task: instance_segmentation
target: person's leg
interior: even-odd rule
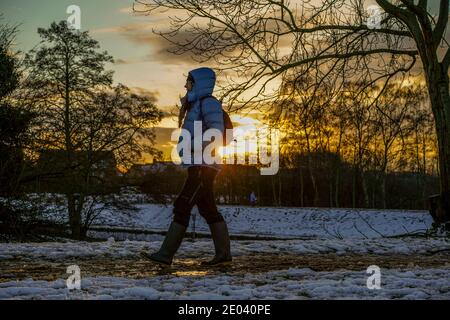
[[[196,203],[200,213],[205,219],[209,226],[213,240],[215,249],[215,255],[213,259],[201,264],[208,265],[214,265],[227,264],[232,261],[230,246],[230,240],[227,226],[223,217],[219,212],[215,203],[215,199],[213,189],[214,185],[214,181],[217,171],[211,168],[206,167],[202,167],[201,175],[202,187],[199,192]]]
[[[202,182],[201,179],[201,167],[199,166],[188,167],[188,176],[182,189],[174,203],[173,211],[174,215],[173,221],[182,225],[188,227],[192,209],[196,202],[196,198],[197,198],[200,191]]]
[[[196,200],[196,204],[199,210],[200,215],[205,219],[208,224],[210,224],[223,221],[223,217],[218,211],[215,201],[214,191],[214,181],[217,174],[217,170],[207,167],[202,167],[200,175],[201,183],[202,186],[198,192],[198,196]]]
[[[172,263],[173,257],[180,246],[189,223],[191,211],[200,188],[201,182],[199,177],[200,167],[188,167],[188,176],[182,190],[174,203],[174,207],[173,211],[174,215],[174,219],[169,228],[160,250],[150,255],[144,254],[146,258],[158,263],[169,265]]]

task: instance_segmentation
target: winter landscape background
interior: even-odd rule
[[[158,232],[166,230],[171,220],[171,206],[152,204],[136,204],[138,210],[128,212],[109,210],[93,226],[89,236],[106,239],[98,242],[58,241],[35,243],[12,243],[0,245],[0,299],[19,299],[450,299],[450,241],[443,235],[428,233],[432,223],[432,217],[425,211],[256,207],[238,206],[223,206],[219,208],[228,222],[232,240],[233,266],[228,269],[200,267],[199,262],[211,256],[214,250],[211,238],[201,237],[208,234],[207,224],[196,218],[196,235],[194,240],[192,221],[173,266],[169,269],[162,269],[139,257],[141,250],[157,250],[163,238]],[[66,285],[67,267],[75,264],[81,268],[81,290],[69,290]],[[381,289],[370,290],[367,286],[367,267],[377,265],[381,270]],[[53,220],[68,219],[62,214],[54,215],[51,211],[48,216]]]
[[[450,62],[449,1],[349,0],[201,0],[77,0],[2,0],[0,6],[0,299],[450,299]],[[186,103],[188,71],[201,66],[209,68],[208,89],[213,82],[216,109],[228,112],[236,134],[230,148],[216,149],[220,159],[233,162],[222,166],[215,182],[215,199],[230,229],[233,264],[227,267],[206,267],[199,264],[215,253],[208,226],[195,209],[185,238],[171,268],[161,268],[140,256],[158,250],[172,220],[172,205],[185,181],[187,168],[177,165],[178,156],[171,154],[178,141],[177,131],[190,105]],[[270,151],[272,163],[263,162],[262,151]],[[260,174],[269,165],[276,169],[269,175]]]

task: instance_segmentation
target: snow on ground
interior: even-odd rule
[[[186,276],[182,277],[164,276],[158,276],[146,279],[129,279],[118,277],[104,277],[82,278],[81,283],[81,290],[69,291],[66,287],[65,280],[61,279],[54,281],[37,281],[30,279],[0,283],[0,299],[155,299],[312,299],[450,299],[450,268],[438,269],[386,270],[381,273],[381,290],[368,290],[366,283],[368,274],[364,271],[349,271],[315,272],[310,269],[298,269],[292,268],[287,270],[269,272],[261,274],[245,274],[241,276]]]
[[[332,239],[337,238],[376,238],[403,234],[430,229],[432,222],[432,217],[425,211],[387,210],[317,208],[246,207],[242,206],[220,206],[219,209],[225,218],[232,234],[261,235],[266,235],[282,237],[316,237]],[[172,206],[167,206],[155,204],[138,204],[135,212],[124,212],[116,210],[109,210],[102,213],[94,224],[98,226],[110,226],[151,230],[166,230],[172,219]],[[196,217],[196,231],[208,232],[208,226],[194,208],[193,213]],[[53,215],[52,219],[67,221],[67,217],[60,215]],[[194,225],[191,218],[190,231]]]
[[[443,238],[430,239],[414,238],[400,238],[398,239],[362,239],[357,241],[349,239],[341,240],[337,239],[333,240],[325,239],[306,240],[232,241],[232,255],[237,256],[259,253],[272,254],[317,254],[334,253],[338,255],[355,254],[432,254],[438,251],[450,251],[450,240]],[[18,258],[31,260],[36,258],[58,260],[70,258],[103,256],[107,258],[118,258],[137,257],[142,250],[154,251],[159,248],[161,241],[144,242],[140,241],[115,241],[111,239],[104,242],[78,242],[56,243],[52,242],[44,243],[6,243],[0,245],[0,259],[14,259]],[[184,240],[176,257],[196,256],[203,257],[213,253],[213,242],[209,239],[204,239],[193,242]]]
[[[450,299],[450,265],[446,258],[450,249],[449,237],[415,237],[409,236],[391,237],[426,230],[431,227],[432,218],[424,211],[328,209],[310,208],[283,208],[220,206],[220,210],[228,223],[231,234],[260,235],[293,239],[285,240],[232,240],[232,254],[238,259],[247,260],[258,255],[271,260],[278,255],[292,256],[311,255],[322,260],[320,255],[333,254],[347,260],[352,255],[356,255],[357,262],[364,257],[375,259],[379,254],[390,261],[398,256],[409,256],[412,262],[440,255],[439,263],[424,264],[420,267],[398,263],[382,269],[380,290],[369,290],[366,285],[367,278],[365,262],[355,268],[334,266],[330,269],[314,269],[311,258],[306,258],[306,263],[298,265],[289,262],[278,270],[267,268],[262,271],[208,274],[191,273],[144,276],[140,279],[125,278],[123,273],[107,276],[102,272],[82,279],[82,291],[67,291],[65,278],[46,281],[31,278],[12,282],[5,276],[0,284],[0,299]],[[122,232],[108,234],[125,241],[116,241],[112,238],[103,242],[86,242],[8,243],[0,244],[0,262],[20,268],[21,264],[46,261],[46,266],[61,264],[76,264],[77,260],[110,261],[114,264],[122,259],[134,262],[142,250],[153,251],[159,249],[163,236],[154,234],[144,236],[145,241],[134,241],[135,235]],[[137,204],[137,211],[125,212],[109,210],[100,215],[95,226],[129,228],[143,230],[166,230],[172,219],[172,207],[153,204]],[[213,244],[211,239],[200,238],[193,242],[185,239],[176,257],[181,260],[205,258],[213,253]],[[196,230],[208,233],[208,226],[196,213]],[[68,221],[64,214],[55,210],[49,214],[50,219]],[[191,219],[190,232],[194,225]]]

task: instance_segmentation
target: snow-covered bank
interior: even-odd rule
[[[214,251],[212,239],[200,238],[195,241],[186,238],[178,251],[172,272],[163,274],[153,269],[150,262],[141,260],[138,254],[143,250],[156,251],[160,246],[164,236],[156,234],[145,234],[145,241],[129,240],[131,232],[117,232],[117,238],[124,241],[82,242],[10,243],[0,244],[0,288],[0,299],[450,299],[450,238],[432,237],[394,236],[428,230],[432,222],[430,215],[423,211],[367,210],[299,208],[259,208],[224,206],[220,209],[228,223],[232,234],[237,234],[279,237],[275,240],[233,240],[231,245],[235,263],[231,271],[206,272],[199,269],[199,260],[211,256]],[[138,210],[125,212],[110,210],[103,213],[96,222],[96,226],[148,230],[166,230],[172,219],[172,208],[160,205],[138,204]],[[69,292],[66,286],[65,268],[73,263],[82,266],[82,290]],[[371,264],[381,265],[381,290],[369,290],[366,285],[367,277],[366,268]],[[197,216],[195,230],[208,233],[208,228],[203,219]],[[67,221],[67,217],[56,211],[50,213],[51,219]],[[279,238],[306,238],[283,240]]]
[[[339,238],[375,238],[405,234],[430,229],[432,222],[432,217],[425,211],[348,209],[322,208],[291,208],[267,207],[220,206],[219,208],[229,225],[230,232],[234,234],[265,235],[284,237],[315,237],[332,239]],[[166,230],[172,218],[172,206],[168,206],[153,204],[138,204],[135,212],[124,212],[117,210],[109,210],[102,213],[94,224],[98,226],[110,226],[154,230]],[[194,208],[194,214],[196,214],[196,231],[208,232],[208,226]],[[56,220],[68,221],[68,218],[61,213],[49,215]],[[191,219],[190,230],[192,230],[194,224]]]
[[[234,256],[263,253],[315,254],[332,253],[339,255],[352,254],[431,254],[444,251],[450,251],[450,240],[445,238],[427,239],[415,238],[383,239],[361,239],[356,241],[352,239],[329,239],[269,241],[232,241],[232,252]],[[113,241],[99,242],[35,243],[7,243],[0,245],[0,259],[19,259],[23,260],[30,259],[64,259],[82,257],[104,256],[106,258],[130,258],[138,256],[143,249],[152,251],[158,249],[161,243],[162,236],[161,240],[148,242],[138,241]],[[212,240],[208,239],[201,239],[194,242],[184,240],[177,256],[181,258],[188,256],[206,256],[214,252]]]
[[[359,272],[353,271],[317,272],[307,269],[291,269],[260,274],[245,274],[241,276],[186,276],[182,277],[164,276],[158,276],[146,279],[129,279],[118,277],[104,277],[82,278],[80,291],[69,291],[66,287],[65,278],[54,281],[35,281],[31,279],[0,283],[0,299],[155,299],[450,299],[450,268],[436,269],[413,269],[408,271],[392,270],[381,270],[381,290],[369,290],[366,285],[368,275],[365,269]]]
[[[352,238],[372,238],[402,234],[419,230],[426,230],[431,226],[432,220],[431,216],[425,211],[399,211],[336,209],[308,208],[240,207],[221,206],[220,210],[228,223],[232,233],[239,234],[246,234],[299,237]],[[172,206],[167,206],[146,204],[148,205],[138,205],[139,210],[126,215],[116,211],[110,211],[101,217],[97,224],[153,229],[166,229],[172,218]],[[197,213],[196,224],[196,230],[208,232],[208,228],[204,220]],[[191,220],[190,229],[194,226]]]

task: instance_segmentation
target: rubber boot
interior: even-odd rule
[[[215,249],[215,255],[213,259],[209,261],[202,262],[201,264],[205,266],[230,265],[232,261],[232,258],[230,248],[230,240],[227,225],[225,221],[214,223],[209,225]]]
[[[181,244],[186,231],[186,227],[176,222],[172,222],[168,230],[160,250],[152,254],[144,253],[141,254],[143,257],[148,259],[159,264],[170,266],[172,263],[174,256]]]

